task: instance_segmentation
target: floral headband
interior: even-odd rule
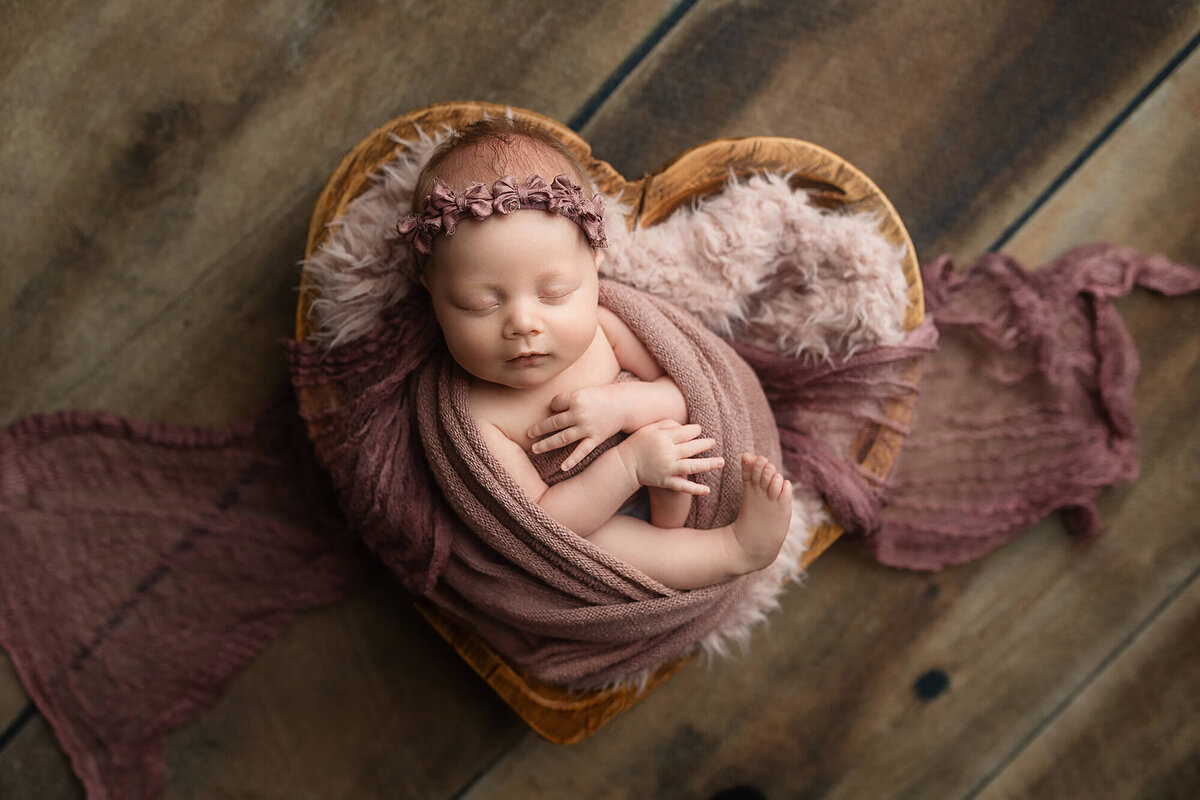
[[[580,226],[592,247],[607,247],[603,218],[603,197],[597,193],[591,200],[584,197],[582,188],[571,175],[565,173],[556,176],[548,186],[540,175],[532,175],[522,183],[510,174],[496,181],[489,190],[483,183],[473,183],[460,193],[454,193],[441,179],[435,179],[430,194],[421,201],[419,213],[408,215],[398,220],[397,229],[401,236],[411,242],[419,266],[431,252],[433,240],[438,234],[453,235],[459,220],[468,217],[478,220],[486,219],[494,213],[508,214],[521,209],[540,209],[564,216]]]

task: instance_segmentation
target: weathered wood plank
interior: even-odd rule
[[[1056,256],[1081,241],[1096,240],[1119,242],[1149,252],[1163,253],[1178,261],[1200,263],[1200,225],[1196,224],[1200,201],[1200,59],[1194,52],[1087,161],[1067,186],[1048,201],[1003,250],[1026,260]]]
[[[50,724],[39,714],[27,722],[21,732],[21,746],[9,747],[0,752],[0,795],[7,800],[53,800],[84,797],[83,788],[72,771],[67,757],[57,745]]]
[[[755,637],[750,658],[703,672],[689,669],[595,738],[565,751],[527,737],[474,785],[468,797],[517,797],[548,790],[579,796],[703,797],[735,785],[753,785],[769,796],[842,797],[960,797],[985,784],[1132,635],[1200,568],[1200,543],[1194,513],[1200,490],[1200,297],[1166,300],[1140,292],[1120,304],[1143,360],[1137,419],[1143,438],[1142,474],[1137,483],[1104,494],[1100,509],[1110,534],[1086,549],[1067,541],[1058,522],[1049,520],[980,562],[930,575],[882,569],[839,545],[817,563],[803,590],[789,592],[766,634]],[[1037,264],[1072,244],[1112,237],[1200,264],[1195,218],[1200,205],[1200,172],[1189,168],[1200,153],[1200,132],[1191,120],[1200,88],[1200,56],[1193,55],[1015,237],[1012,249]],[[1093,764],[1130,759],[1128,745],[1154,748],[1157,742],[1134,731],[1113,741],[1112,751],[1045,744],[1083,773]],[[1188,797],[1200,790],[1197,777],[1166,756],[1146,782]],[[963,241],[990,241],[1011,222],[1003,203],[965,232]],[[1082,699],[1078,711],[1090,726],[1118,727],[1120,706]],[[1151,624],[1149,647],[1189,653],[1176,624],[1159,633]],[[1058,784],[1049,797],[1096,797],[1092,784]],[[1155,708],[1189,686],[1186,672],[1146,702]],[[1200,736],[1187,728],[1168,749],[1175,754],[1200,750]],[[777,100],[766,93],[746,102],[770,112]],[[1039,187],[1025,187],[1027,202]]]
[[[1116,659],[1064,709],[1061,714],[978,796],[983,800],[995,798],[1134,797],[1157,798],[1194,798],[1200,785],[1200,646],[1200,581],[1194,571],[1186,587]]]
[[[0,199],[0,239],[5,242],[0,294],[0,424],[27,413],[65,408],[94,409],[187,423],[217,424],[256,410],[286,379],[275,338],[290,334],[306,228],[313,202],[333,166],[361,136],[399,111],[438,100],[464,98],[509,102],[568,119],[671,8],[667,1],[578,8],[550,2],[502,6],[469,0],[450,13],[421,3],[229,2],[198,11],[193,3],[112,0],[96,3],[63,1],[7,7],[0,35]],[[175,792],[206,794],[251,786],[273,796],[297,796],[296,787],[319,786],[348,797],[373,781],[400,794],[448,793],[487,762],[520,725],[425,627],[395,590],[338,611],[308,615],[239,680],[233,693],[170,749]],[[32,722],[0,754],[0,795],[43,785],[77,786],[52,773],[66,762],[41,753],[51,740]],[[18,716],[28,701],[7,664],[0,672],[0,730]],[[380,609],[403,606],[403,626]],[[462,717],[450,724],[434,718],[440,708]],[[280,653],[304,656],[303,671]],[[346,640],[349,652],[323,645]]]
[[[866,172],[888,195],[907,224],[923,261],[947,250],[972,259],[998,236],[989,219],[1014,219],[1200,28],[1200,3],[1162,0],[1131,6],[1118,0],[1080,4],[1006,2],[948,4],[932,0],[908,0],[903,3],[835,2],[699,2],[582,131],[597,153],[629,178],[653,170],[685,148],[715,137],[780,134],[824,144]]]
[[[367,596],[320,611],[306,626],[295,626],[258,658],[213,709],[172,735],[168,756],[169,785],[164,798],[222,795],[284,798],[307,797],[448,797],[521,735],[525,727],[452,651],[412,608],[411,602],[380,569]]]
[[[13,664],[7,657],[0,657],[0,734],[17,715],[22,712],[29,702],[28,696],[21,685]]]

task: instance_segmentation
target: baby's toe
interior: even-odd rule
[[[763,456],[758,456],[754,462],[752,475],[753,481],[761,486],[762,485],[762,478],[764,471],[769,465],[769,461]]]
[[[779,474],[775,466],[768,461],[764,467],[760,479],[760,484],[764,489],[768,489],[774,477]]]

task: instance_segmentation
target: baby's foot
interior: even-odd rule
[[[735,562],[739,564],[741,574],[764,568],[775,560],[787,535],[792,509],[792,486],[765,457],[744,453],[741,459],[743,487],[742,505],[737,518],[731,525],[736,543]]]

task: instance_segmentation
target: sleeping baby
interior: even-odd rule
[[[574,155],[554,136],[513,119],[483,120],[456,132],[435,151],[416,182],[413,213],[399,221],[398,231],[410,241],[450,355],[470,376],[470,412],[492,454],[533,502],[565,527],[670,588],[682,590],[712,585],[767,566],[775,560],[786,536],[791,514],[791,485],[767,458],[748,453],[741,455],[742,501],[736,520],[712,531],[685,527],[693,497],[709,491],[688,476],[724,467],[724,459],[701,456],[716,443],[688,420],[685,397],[630,328],[598,302],[598,270],[605,245],[601,197],[591,195],[590,182]],[[569,471],[598,449],[603,451],[573,476],[547,485],[530,457],[567,447],[560,470]],[[648,487],[649,521],[617,512],[642,485]],[[620,432],[630,434],[613,447],[602,446]]]

